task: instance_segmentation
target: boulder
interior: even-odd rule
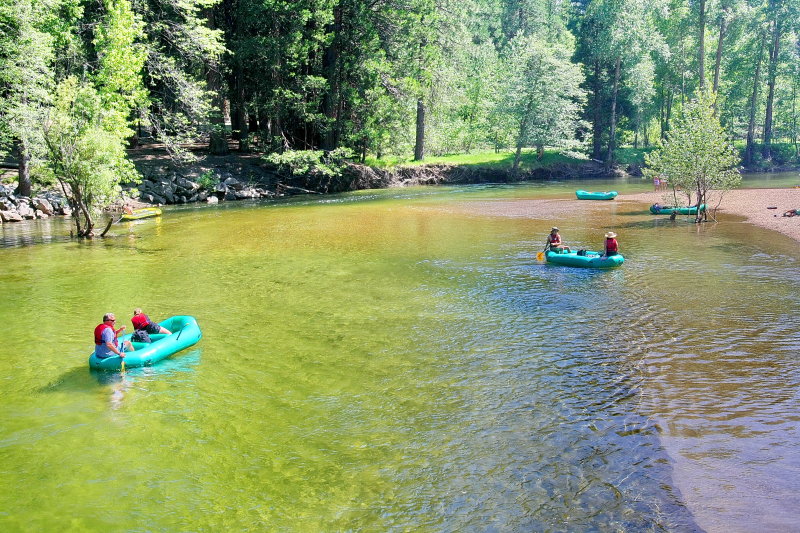
[[[34,198],[34,207],[46,215],[54,215],[54,210],[50,202],[46,199],[41,197],[36,197],[38,198]]]
[[[4,198],[0,198],[0,210],[7,211],[12,211],[16,209],[16,205],[11,199],[7,197],[2,197]]]
[[[3,222],[18,222],[23,220],[23,217],[16,211],[4,210],[0,210],[0,218],[2,218]]]
[[[38,208],[35,212],[36,219],[37,218],[48,218],[50,215],[46,213],[39,209]]]
[[[218,204],[219,202],[218,198],[216,196],[212,195],[206,198],[206,202],[209,204]]]
[[[28,219],[35,219],[35,211],[29,205],[21,203],[18,207],[17,211],[23,218]]]
[[[245,189],[245,184],[233,177],[228,177],[230,178],[225,179],[223,183],[229,188],[238,191]]]

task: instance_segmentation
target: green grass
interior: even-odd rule
[[[474,166],[502,169],[512,167],[514,159],[514,153],[510,151],[502,151],[498,153],[489,151],[464,154],[455,154],[443,156],[435,156],[427,157],[422,161],[413,161],[409,158],[386,158],[379,160],[367,157],[366,165],[384,168],[390,168],[401,165],[407,166],[431,165],[436,164]],[[523,171],[542,167],[546,167],[561,163],[580,163],[586,160],[565,155],[554,149],[545,150],[542,160],[537,159],[535,150],[523,150],[520,165]]]
[[[655,149],[655,147],[642,148],[624,147],[615,149],[615,157],[617,164],[623,166],[633,164],[644,165],[644,156]]]

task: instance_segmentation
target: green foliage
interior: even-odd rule
[[[207,170],[198,177],[197,181],[198,185],[203,189],[208,191],[213,190],[219,183],[219,179],[216,175],[212,170]]]
[[[118,110],[105,108],[103,95],[90,85],[71,77],[63,81],[56,90],[54,106],[49,113],[44,125],[44,135],[47,152],[47,158],[37,170],[43,177],[58,181],[71,204],[78,237],[91,236],[94,225],[94,210],[116,198],[120,192],[120,183],[139,183],[140,176],[131,162],[127,159],[125,151],[126,138],[132,133],[127,127],[122,126]]]
[[[688,193],[690,202],[692,193],[696,195],[695,200],[700,203],[710,204],[712,191],[720,193],[738,187],[741,182],[741,176],[737,169],[740,159],[736,150],[728,140],[716,114],[713,105],[715,98],[711,92],[698,92],[696,100],[687,103],[663,147],[645,156],[648,167],[645,171],[646,177],[665,176],[673,189],[680,188]],[[705,215],[698,213],[698,221]]]
[[[565,146],[572,140],[579,125],[580,112],[585,99],[585,92],[580,88],[583,78],[579,66],[571,62],[565,49],[551,46],[535,38],[519,36],[511,42],[503,74],[503,100],[500,115],[515,133],[517,150],[527,146]]]
[[[283,153],[270,154],[263,157],[266,162],[275,166],[280,173],[291,176],[307,176],[336,177],[341,176],[347,161],[352,158],[352,150],[341,148],[328,152],[307,150],[287,151]]]

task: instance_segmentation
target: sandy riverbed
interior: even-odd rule
[[[783,213],[790,209],[800,209],[800,188],[783,188],[779,189],[738,189],[725,193],[719,206],[719,212],[743,216],[749,223],[782,233],[800,242],[800,216],[790,217],[782,217]],[[508,200],[476,201],[454,206],[454,209],[469,213],[479,212],[487,215],[551,220],[556,219],[566,211],[573,214],[588,213],[597,206],[597,202],[561,198],[563,199]],[[634,194],[620,195],[613,201],[635,203],[649,206],[656,202],[666,205],[674,204],[670,194],[660,191]],[[715,193],[710,207],[714,207],[720,197]]]
[[[727,192],[723,195],[719,208],[720,212],[744,216],[749,223],[782,233],[800,242],[800,216],[790,217],[782,217],[783,213],[790,209],[800,209],[800,188],[782,188],[780,189],[739,189]],[[633,201],[649,204],[658,202],[663,205],[672,204],[669,200],[670,196],[660,191],[619,196],[616,200]],[[714,207],[719,196],[715,195],[709,207]],[[774,206],[778,209],[768,209]]]

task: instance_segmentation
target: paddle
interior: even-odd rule
[[[545,258],[544,254],[547,249],[548,249],[549,245],[549,242],[544,248],[543,250],[537,253],[536,257],[537,261],[543,261]]]

